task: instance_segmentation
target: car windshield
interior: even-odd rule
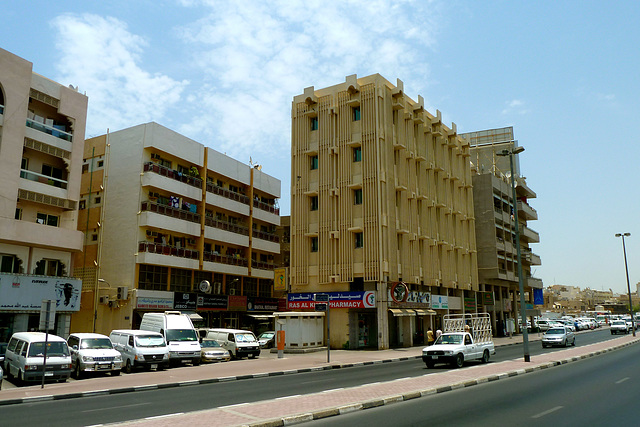
[[[236,334],[236,342],[255,342],[256,340],[255,336],[253,334],[245,333],[238,333],[240,334]]]
[[[166,336],[167,342],[176,341],[199,341],[195,330],[191,329],[166,329]]]
[[[217,341],[213,340],[203,340],[201,344],[201,347],[204,348],[219,348],[221,347]]]
[[[69,356],[69,353],[67,344],[63,342],[47,342],[47,357],[60,357]],[[45,343],[43,342],[32,342],[29,348],[28,357],[44,357]]]
[[[623,325],[627,322],[621,321],[615,321],[611,323],[613,324],[611,325]]]
[[[136,347],[162,347],[166,346],[163,336],[149,335],[142,335],[136,337]]]
[[[436,342],[436,344],[461,344],[463,336],[461,335],[449,335],[445,334],[440,337]]]
[[[548,335],[555,334],[564,334],[565,332],[566,331],[562,328],[551,328],[553,329],[549,329],[547,332]]]
[[[260,335],[259,339],[263,339],[268,340],[272,338],[276,334],[273,332],[265,332]]]
[[[80,347],[82,349],[112,349],[113,347],[111,341],[107,338],[87,338],[81,340]]]

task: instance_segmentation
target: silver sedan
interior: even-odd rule
[[[542,341],[542,347],[545,348],[549,346],[563,346],[565,347],[571,345],[575,346],[575,334],[569,328],[565,327],[552,327],[547,331],[543,334]]]

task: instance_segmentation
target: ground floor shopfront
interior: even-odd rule
[[[43,300],[50,300],[55,302],[55,319],[53,327],[49,332],[66,338],[69,334],[71,313],[79,311],[80,305],[80,298],[81,280],[72,278],[17,274],[0,274],[0,342],[7,342],[12,334],[16,332],[35,331],[40,331],[40,313]]]

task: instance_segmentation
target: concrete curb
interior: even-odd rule
[[[364,410],[446,392],[512,377],[531,373],[558,366],[582,360],[640,343],[636,340],[631,342],[577,356],[540,364],[526,369],[520,369],[478,378],[477,379],[435,388],[431,388],[370,400],[335,408],[326,408],[308,413],[292,415],[243,425],[243,427],[275,427],[286,426],[314,420],[336,416],[360,410]]]

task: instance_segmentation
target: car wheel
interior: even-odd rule
[[[18,373],[17,379],[17,383],[21,385],[24,383],[24,378],[23,374],[21,370],[19,370]]]
[[[489,362],[490,356],[489,351],[487,350],[485,350],[482,357],[481,362],[486,364],[487,363]]]
[[[547,348],[547,345],[543,343],[542,346],[542,348]]]
[[[435,365],[433,361],[426,361],[425,363],[427,367],[427,368],[432,369],[434,366]]]
[[[133,369],[132,368],[131,362],[128,358],[125,365],[125,372],[128,374],[132,373]]]
[[[567,341],[566,338],[563,344],[564,347],[568,347],[569,345],[568,339]]]
[[[574,346],[576,346],[575,337],[574,338],[572,344],[572,346],[576,347]]]
[[[77,363],[74,372],[75,379],[80,380],[82,377],[82,371],[80,367],[79,363]]]
[[[119,376],[121,374],[121,370],[113,370],[112,372],[111,370],[111,375],[114,376]]]
[[[464,358],[462,354],[458,354],[453,363],[454,367],[459,368],[460,368],[463,366],[464,362]]]
[[[196,366],[200,365],[201,360],[199,359],[194,359],[192,363],[194,365],[192,366]]]

